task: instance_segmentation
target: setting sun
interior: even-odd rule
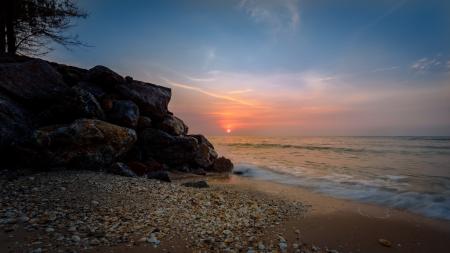
[[[226,131],[227,133],[231,133],[231,129],[229,127]]]

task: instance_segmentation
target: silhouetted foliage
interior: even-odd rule
[[[84,18],[88,15],[77,7],[73,0],[2,0],[0,4],[0,54],[16,54],[17,52],[31,55],[43,54],[51,50],[50,46],[52,41],[57,43],[66,47],[82,45],[77,36],[70,36],[63,33],[72,26],[72,18]]]

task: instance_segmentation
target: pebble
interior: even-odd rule
[[[54,232],[55,231],[54,228],[48,227],[48,229],[47,227],[45,231],[48,233]]]
[[[75,235],[74,234],[71,238],[72,241],[76,243],[80,242],[81,238],[79,236]]]
[[[380,238],[378,241],[381,245],[387,247],[391,247],[392,245],[392,243],[390,241],[386,239]]]
[[[153,244],[155,246],[159,245],[160,243],[160,242],[156,237],[154,233],[151,233],[148,239],[147,238],[147,242]]]

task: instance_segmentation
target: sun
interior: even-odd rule
[[[229,128],[227,129],[226,130],[226,131],[228,134],[231,133],[231,129]]]

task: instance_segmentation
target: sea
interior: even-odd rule
[[[235,166],[234,171],[242,176],[258,180],[265,180],[305,188],[311,191],[339,198],[380,205],[409,211],[429,217],[450,220],[450,137],[273,137],[218,136],[210,138],[219,153],[228,157],[232,160]]]

